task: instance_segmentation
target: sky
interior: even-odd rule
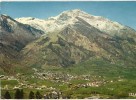
[[[113,21],[116,21],[124,25],[131,27],[136,30],[136,1],[122,1],[124,2],[118,1],[100,1],[102,2],[94,1],[63,1],[65,2],[61,1],[57,2],[56,1],[48,2],[50,1],[38,2],[15,2],[12,1],[8,2],[1,2],[1,8],[0,13],[9,15],[10,16],[14,18],[25,17],[33,17],[43,19],[47,19],[47,18],[52,16],[56,16],[62,12],[66,10],[79,9],[88,13],[92,15],[101,16],[105,17]]]

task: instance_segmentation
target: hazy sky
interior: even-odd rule
[[[92,1],[88,2],[78,1],[74,2],[70,1],[60,2],[51,2],[47,1],[45,2],[2,2],[1,5],[1,12],[2,14],[6,14],[14,18],[23,17],[33,17],[45,19],[51,16],[55,16],[62,12],[62,11],[74,9],[80,9],[90,14],[95,15],[102,16],[110,19],[114,21],[116,21],[120,23],[131,27],[135,29],[136,29],[136,1],[130,2],[128,1],[124,2],[118,1],[118,2],[113,1],[105,2]]]

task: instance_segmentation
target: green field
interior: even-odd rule
[[[38,69],[38,73],[49,72],[53,75],[54,75],[53,78],[57,78],[58,76],[56,75],[64,76],[68,74],[74,76],[79,77],[77,78],[72,78],[72,79],[65,82],[63,82],[61,81],[66,79],[58,79],[58,81],[57,81],[54,79],[41,79],[38,77],[33,77],[33,78],[30,76],[34,76],[34,71],[32,70],[20,72],[22,71],[20,69],[16,69],[16,73],[21,73],[23,78],[22,79],[25,77],[28,84],[36,84],[36,86],[41,86],[43,85],[47,87],[45,89],[27,88],[22,88],[24,92],[24,97],[22,98],[29,98],[29,94],[32,90],[35,94],[38,90],[42,96],[49,93],[53,91],[49,89],[50,87],[55,88],[55,91],[61,91],[62,93],[62,98],[74,98],[72,99],[81,98],[93,97],[103,98],[136,98],[136,97],[133,97],[129,96],[129,93],[136,93],[136,69],[131,67],[122,66],[120,63],[116,64],[112,64],[107,61],[107,62],[104,61],[100,59],[98,60],[99,59],[95,60],[94,58],[94,60],[83,62],[85,63],[80,63],[76,65],[69,67],[61,68],[63,67],[44,67],[44,69]],[[7,84],[9,88],[8,91],[9,91],[12,98],[14,98],[15,92],[15,91],[17,91],[12,88],[20,83],[16,80],[1,80],[2,87],[5,87]],[[94,82],[92,81],[96,81],[107,82],[104,84],[99,85],[101,86],[96,87],[94,86],[78,87],[79,84],[85,84],[89,82]],[[89,76],[89,80],[84,80],[86,79],[82,78],[84,75],[88,75]],[[4,96],[4,95],[7,90],[3,88],[2,92],[2,96]],[[70,86],[69,84],[70,82]]]

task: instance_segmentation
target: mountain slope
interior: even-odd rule
[[[0,67],[5,70],[7,69],[12,66],[13,62],[16,62],[17,56],[22,48],[25,47],[26,44],[34,40],[43,34],[45,33],[40,30],[38,30],[28,25],[25,25],[18,22],[10,17],[6,15],[1,15],[0,18],[0,30],[1,28],[0,33]],[[8,68],[6,68],[7,66]]]
[[[72,10],[63,12],[59,15],[55,17],[52,17],[46,20],[44,20],[28,17],[30,18],[20,18],[15,20],[7,16],[1,17],[1,25],[2,29],[1,36],[1,51],[0,49],[1,55],[1,65],[7,63],[9,61],[8,65],[16,63],[16,57],[20,64],[27,67],[37,67],[56,66],[67,67],[72,65],[77,64],[94,59],[101,59],[106,62],[113,64],[119,64],[125,67],[135,67],[136,63],[135,64],[136,54],[136,31],[128,27],[99,16],[90,15],[82,11],[75,9],[77,10]],[[13,61],[11,61],[11,58],[15,58]],[[18,56],[16,56],[19,55],[19,59]]]
[[[22,52],[23,52],[23,63],[27,64],[27,66],[40,66],[44,67],[49,66],[62,66],[66,67],[75,64],[86,61],[86,60],[90,60],[93,58],[99,58],[109,62],[112,64],[114,64],[118,63],[127,66],[131,66],[132,68],[136,64],[134,59],[136,58],[136,40],[135,42],[136,36],[136,32],[132,29],[126,27],[127,31],[123,31],[121,34],[117,34],[111,35],[110,33],[102,31],[99,29],[93,26],[87,21],[83,18],[77,16],[72,20],[76,20],[76,21],[67,25],[60,29],[56,30],[52,32],[52,31],[43,36],[34,42],[26,46]]]

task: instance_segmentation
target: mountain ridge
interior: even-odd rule
[[[2,20],[0,20],[3,34],[12,33],[14,33],[15,37],[17,37],[19,32],[21,36],[16,38],[15,39],[20,39],[20,40],[18,44],[19,47],[20,45],[19,43],[24,43],[23,48],[22,46],[18,52],[17,50],[17,54],[19,54],[19,59],[18,63],[22,65],[27,67],[31,67],[38,66],[39,68],[43,68],[47,66],[52,66],[67,67],[90,60],[96,58],[105,60],[107,63],[107,61],[112,64],[116,64],[118,63],[126,66],[133,67],[135,66],[136,50],[136,31],[129,27],[122,25],[117,22],[114,22],[102,17],[90,15],[80,10],[75,10],[65,11],[58,15],[59,16],[48,18],[47,20],[43,20],[35,18],[30,17],[28,18],[21,18],[10,21],[5,22]],[[10,43],[9,39],[5,39],[6,41]],[[14,37],[11,37],[11,39],[14,42]],[[0,54],[8,54],[7,52],[3,53],[3,52]],[[14,44],[13,47],[17,47]],[[10,49],[11,51],[13,50],[14,52],[14,49]],[[5,37],[2,37],[3,35],[1,35],[1,38]],[[1,46],[2,49],[5,48]],[[6,58],[1,58],[2,60]],[[26,43],[23,42],[26,40]],[[28,33],[26,34],[23,33]]]
[[[28,25],[24,25],[24,24],[18,22],[9,16],[5,15],[0,15],[0,44],[0,68],[1,66],[4,70],[8,70],[14,66],[14,62],[16,65],[19,53],[26,45],[27,44],[32,41],[39,37],[39,36],[43,34],[44,33],[40,30],[38,30]]]
[[[115,31],[113,30],[117,31],[119,29],[117,28],[122,29],[126,26],[124,26],[116,22],[112,21],[109,20],[109,19],[99,16],[94,16],[82,11],[78,9],[74,10],[65,11],[61,13],[57,16],[55,17],[51,17],[45,20],[37,19],[37,18],[32,20],[28,20],[31,18],[22,18],[16,19],[17,21],[27,24],[34,26],[32,27],[37,27],[38,25],[38,29],[41,24],[41,27],[43,30],[46,29],[45,33],[47,31],[48,33],[48,30],[51,31],[59,29],[59,27],[61,28],[67,25],[68,24],[72,24],[76,22],[77,21],[76,17],[86,18],[83,20],[86,20],[88,23],[96,28],[97,28],[102,31],[102,30],[106,30],[103,32],[108,32],[108,30],[112,31],[111,30]],[[42,21],[41,22],[41,23],[38,22]],[[43,25],[46,24],[48,25]],[[109,30],[108,28],[109,26]],[[53,28],[54,27],[56,28]]]
[[[45,63],[48,60],[53,63],[52,61],[56,61],[60,58],[62,59],[57,62],[58,64],[54,64],[57,66],[62,66],[60,65],[62,62],[66,64],[63,65],[61,65],[65,67],[70,65],[66,63],[70,60],[76,64],[80,62],[82,62],[86,60],[89,59],[87,55],[90,55],[90,59],[93,55],[93,57],[97,57],[103,59],[104,59],[112,63],[117,63],[117,61],[123,61],[123,63],[125,63],[124,60],[120,60],[120,58],[123,59],[125,59],[124,54],[121,53],[125,51],[123,51],[119,48],[122,48],[122,44],[121,46],[118,42],[122,43],[126,40],[117,39],[114,37],[113,37],[106,33],[102,32],[94,27],[87,24],[82,21],[79,22],[71,26],[70,25],[64,28],[63,30],[56,32],[51,33],[43,36],[44,39],[49,38],[52,40],[47,40],[44,45],[44,41],[42,45],[37,44],[40,42],[36,42],[30,46],[33,48],[30,48],[31,50],[27,49],[25,50],[30,52],[29,53],[27,53],[25,60],[27,57],[31,57],[29,59],[35,58],[39,60],[38,63],[39,66],[42,61],[43,61],[43,65],[41,63],[41,66],[49,66],[49,65]],[[33,59],[32,63],[30,59],[30,61],[32,65],[37,63]],[[36,52],[32,52],[30,51],[36,48],[38,48]],[[66,56],[64,58],[63,56],[68,53],[70,52],[71,53]],[[49,49],[49,51],[47,55],[46,53],[46,49],[48,49]],[[125,48],[129,47],[128,46],[126,43]],[[69,47],[65,48],[63,48],[67,45]],[[60,43],[59,37],[62,41]],[[71,49],[69,50],[68,48],[73,48],[71,51]],[[79,55],[76,54],[76,50],[77,51]],[[42,42],[40,41],[43,41],[39,39],[38,41]],[[70,51],[68,52],[67,53],[67,49]],[[52,55],[52,57],[49,56]],[[65,45],[64,47],[62,46]],[[47,48],[45,49],[42,48]],[[80,61],[79,59],[80,57]]]

